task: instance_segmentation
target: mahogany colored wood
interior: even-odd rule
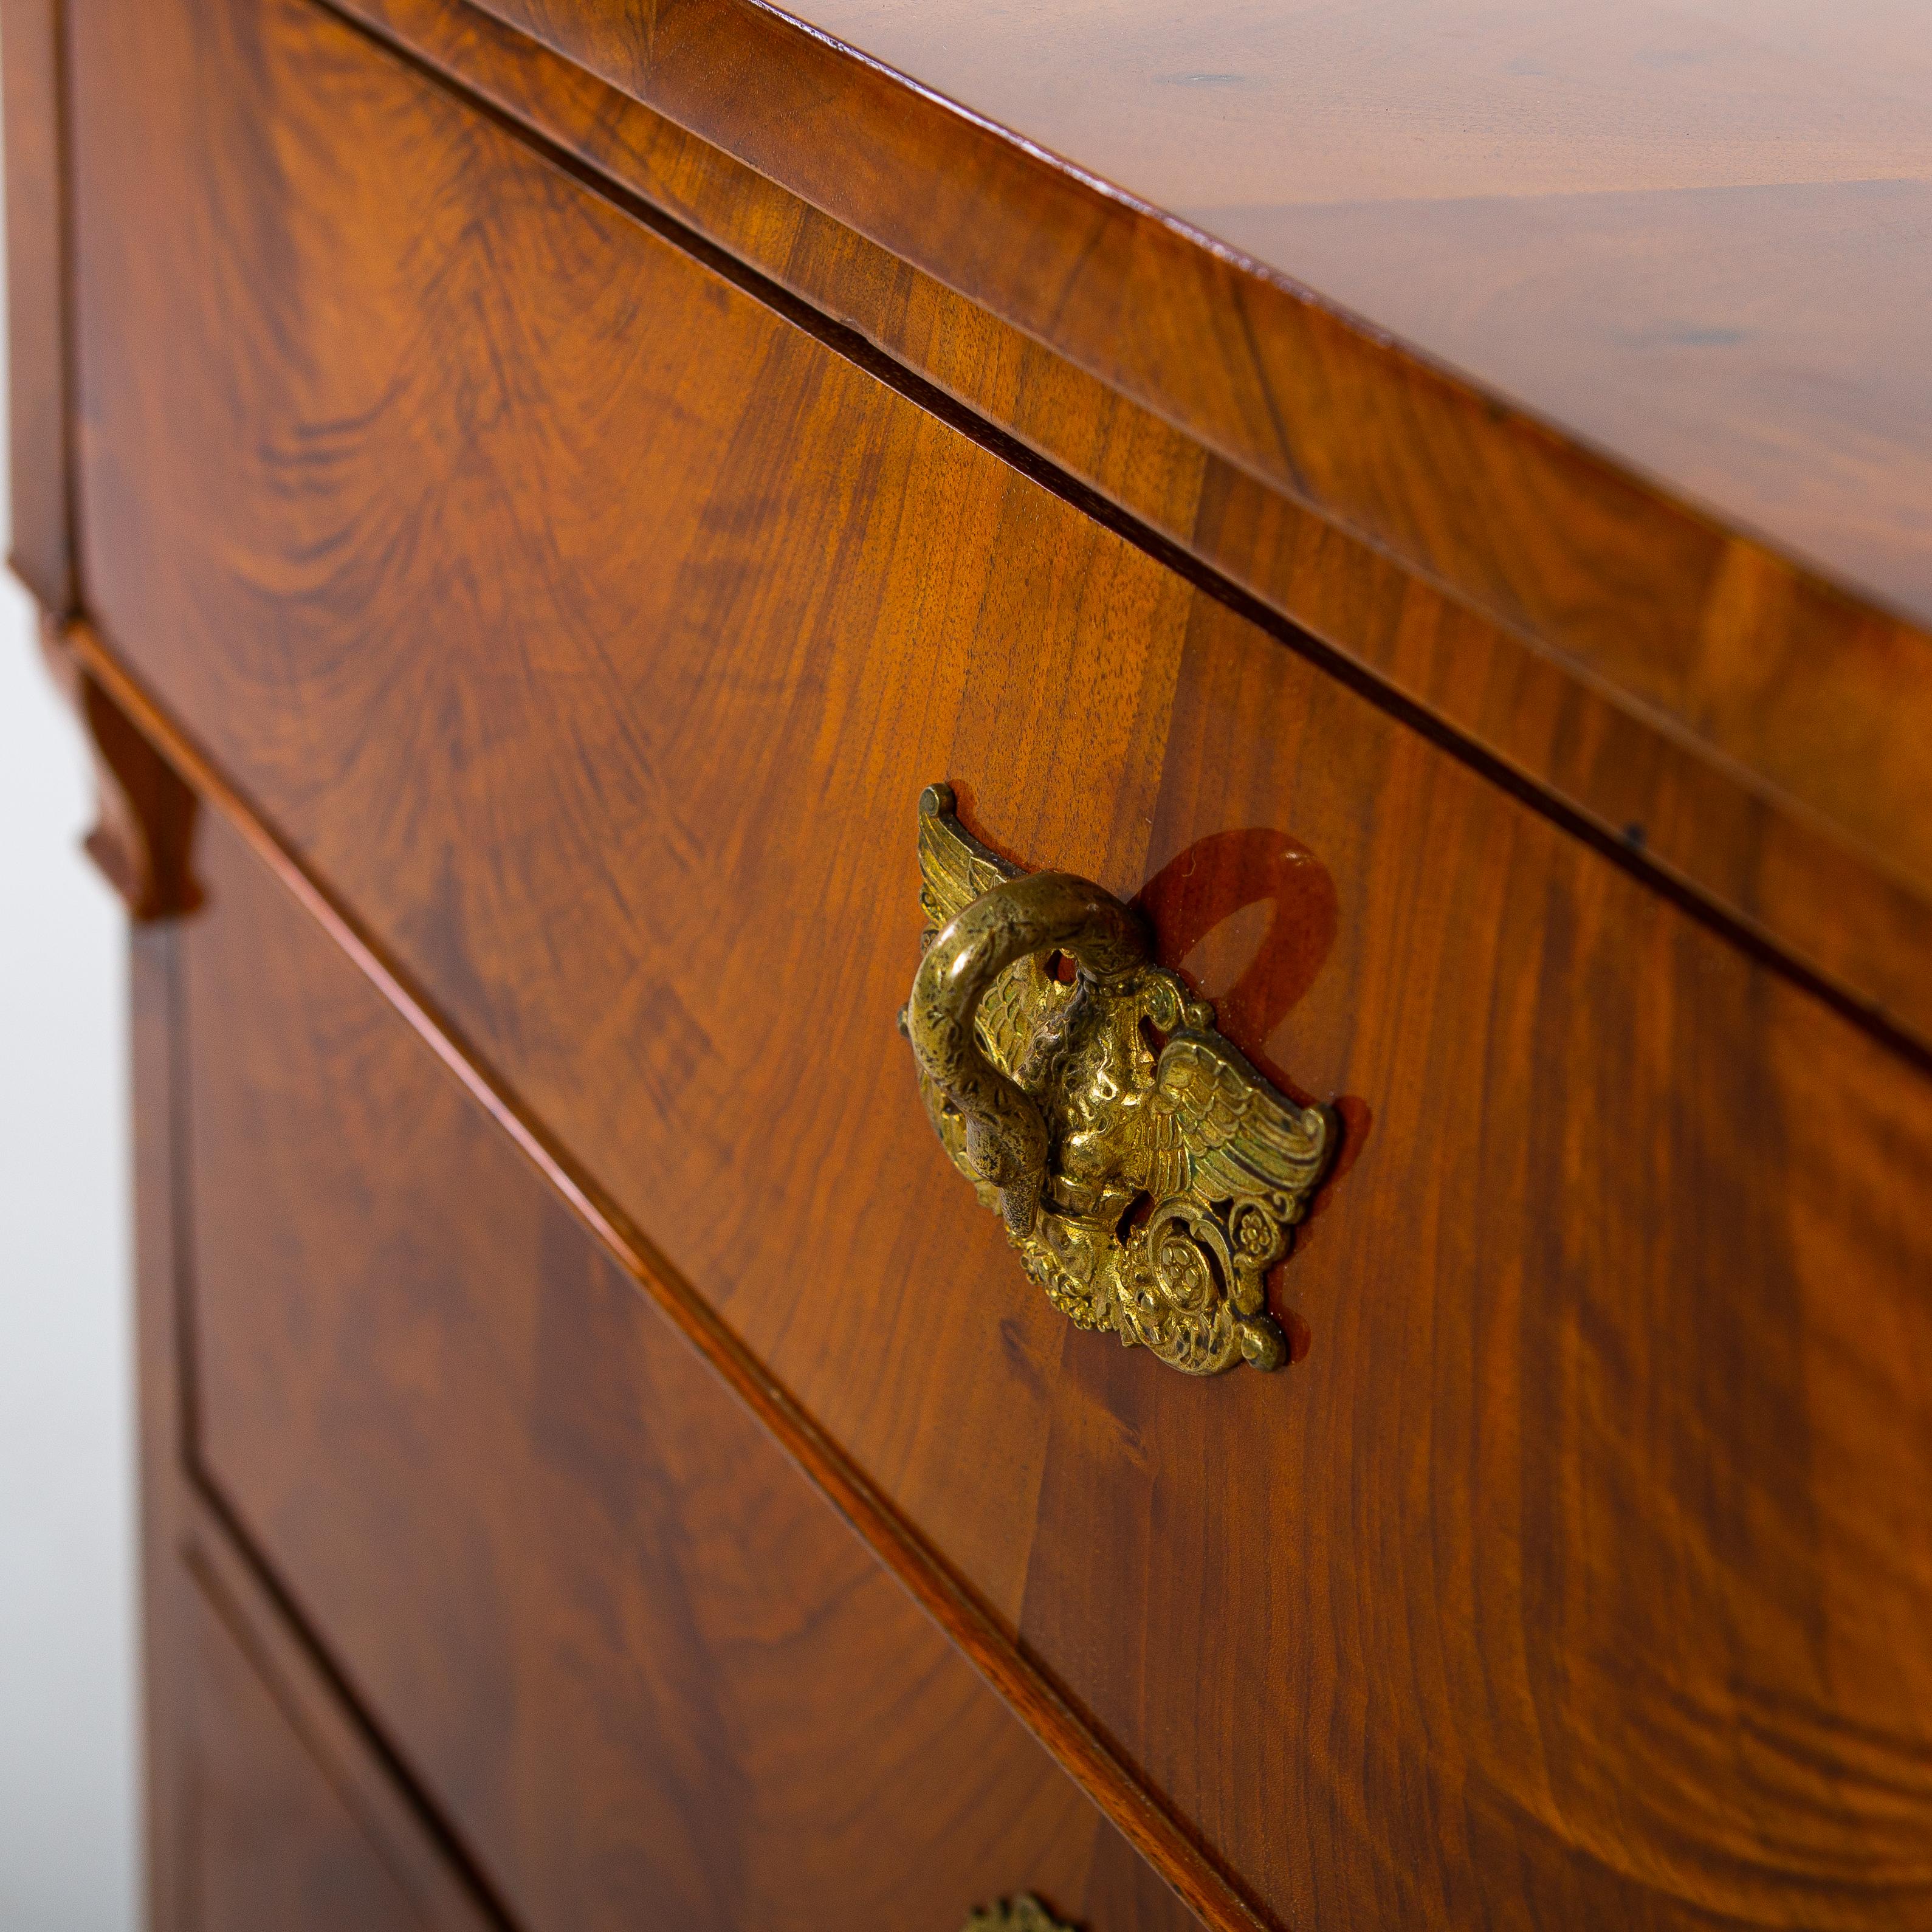
[[[224,830],[208,839],[212,910],[184,937],[191,1090],[194,1324],[200,1450],[211,1472],[398,1749],[431,1786],[524,1926],[634,1925],[641,1900],[680,1926],[962,1925],[975,1905],[1032,1888],[1082,1924],[1176,1932],[1193,1921],[552,1196],[368,985]]]
[[[208,1932],[337,1932],[348,1926],[371,1932],[418,1932],[440,1922],[418,1904],[323,1765],[317,1760],[242,1646],[242,1636],[202,1592],[190,1588],[185,1600],[192,1679],[194,1744],[182,1797],[192,1834],[188,1850],[191,1923]]]
[[[78,660],[62,626],[50,617],[43,624],[43,650],[50,671],[76,713],[87,735],[95,777],[97,821],[84,840],[84,849],[122,898],[136,924],[175,916],[194,910],[202,896],[191,865],[196,797],[90,670]]]
[[[1932,214],[1932,58],[1922,15],[1894,0],[1857,0],[1828,10],[1787,0],[1648,0],[1582,13],[1553,0],[1417,10],[1395,0],[1223,0],[1183,13],[1148,0],[1105,0],[1043,20],[986,0],[803,0],[799,17],[1246,256],[1666,485],[1880,598],[1932,617],[1932,361],[1922,320],[1932,296],[1932,256],[1912,241]],[[508,0],[567,32],[586,11],[550,0]]]
[[[845,324],[1174,544],[1340,651],[1587,819],[1599,833],[1707,897],[1928,1044],[1932,1039],[1932,898],[1824,829],[1815,812],[1738,780],[1664,718],[1398,567],[1383,551],[1319,517],[1012,328],[652,110],[460,0],[336,0],[337,3],[550,140]]]
[[[304,1807],[278,1802],[274,1810],[310,1818],[314,1828],[288,1833],[296,1848],[313,1843],[322,1857],[301,1862],[278,1856],[267,1876],[292,1892],[298,1879],[331,1925],[361,1925],[352,1899],[356,1889],[387,1898],[404,1922],[439,1932],[507,1932],[510,1922],[418,1791],[398,1778],[392,1756],[362,1712],[350,1705],[309,1634],[290,1622],[285,1598],[208,1494],[204,1472],[196,1470],[182,1492],[184,1588],[199,1604],[195,1622],[224,1625],[235,1663],[246,1663],[253,1705],[266,1717],[271,1706],[303,1759],[302,1776],[292,1759],[274,1780],[292,1801],[303,1783],[315,1794]],[[242,1807],[220,1840],[208,1844],[206,1820],[197,1819],[200,1924],[212,1919],[210,1896],[232,1893],[273,1840],[273,1832],[252,1825]],[[190,1810],[210,1751],[197,1744],[197,1764],[182,1778]],[[190,1682],[196,1706],[205,1707],[204,1678],[240,1675],[231,1666],[225,1672],[196,1671]],[[352,1870],[340,1884],[314,1866],[338,1857]],[[260,1926],[289,1922],[265,1910],[237,1922]],[[196,1738],[211,1726],[198,1707]],[[218,1754],[232,1761],[232,1745],[218,1748]]]
[[[47,610],[64,616],[74,607],[75,589],[69,529],[68,398],[66,380],[68,270],[61,0],[0,0],[0,74],[4,75],[8,406],[12,530],[9,562]]]
[[[81,118],[125,129],[140,171],[89,149],[81,179],[89,534],[102,616],[120,650],[298,860],[340,896],[579,1187],[640,1228],[1282,1922],[1665,1927],[1724,1921],[1894,1925],[1925,1913],[1932,1526],[1916,1473],[1932,1448],[1924,1190],[1932,1107],[1922,1069],[1444,746],[1245,618],[310,9],[233,4],[83,14]],[[1306,1354],[1288,1376],[1196,1386],[1058,1324],[931,1142],[891,1021],[916,957],[911,802],[938,776],[960,780],[974,828],[1025,862],[1065,865],[1144,900],[1162,940],[1266,1070],[1345,1106],[1352,1154],[1282,1283]],[[162,367],[135,353],[143,333],[184,345]]]
[[[1926,625],[1932,610],[1924,253],[1899,242],[1924,219],[1929,116],[1903,76],[1921,66],[1916,10],[1876,0],[1824,13],[1684,3],[1576,12],[1535,0],[1482,10],[1237,3],[1190,10],[1107,0],[1055,20],[974,1],[813,0],[807,23],[754,0],[487,0],[487,6],[1019,328],[1426,581],[1616,690],[1916,882],[1931,885]],[[1437,182],[1438,199],[1414,206],[1417,178]]]
[[[288,1628],[199,1489],[189,1442],[193,1375],[179,1346],[188,1287],[178,1198],[185,1160],[178,961],[172,926],[155,922],[135,928],[132,962],[144,1664],[146,1923],[152,1932],[220,1932],[222,1928],[410,1925],[442,1932],[481,1932],[506,1922],[472,1899],[414,1807],[374,1758],[364,1736],[324,1682],[302,1640]]]
[[[171,719],[112,657],[84,622],[70,628],[70,643],[170,760],[223,814],[226,823],[555,1190],[613,1262],[646,1292],[779,1441],[1008,1702],[1186,1901],[1215,1924],[1247,1927],[1263,1923],[1250,1904],[1167,1808],[1143,1788],[1108,1743],[1014,1644],[1010,1636],[816,1422],[680,1277],[614,1199],[562,1150],[548,1130],[483,1068],[339,899],[286,849]]]

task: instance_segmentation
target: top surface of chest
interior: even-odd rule
[[[1880,602],[1922,620],[1932,615],[1932,351],[1923,322],[1932,288],[1932,46],[1916,9],[1886,0],[1830,9],[1685,0],[1582,11],[1551,0],[1480,6],[1231,0],[1180,10],[1142,0],[1095,0],[1048,14],[979,0],[809,0],[790,10],[820,32],[1255,266],[1306,290]],[[575,39],[571,23],[626,10],[500,0],[496,10]],[[707,8],[652,9],[653,58],[669,58]]]
[[[1916,9],[1876,0],[1831,9],[1708,0],[1584,10],[1546,0],[1490,6],[1223,3],[1188,10],[1117,0],[1038,19],[986,0],[814,0],[802,10],[814,23],[1445,362],[1904,610],[1932,613],[1932,40]]]

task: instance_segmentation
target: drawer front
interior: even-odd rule
[[[172,1904],[196,1932],[332,1932],[348,1925],[374,1932],[428,1932],[437,1921],[410,1893],[291,1720],[219,1612],[196,1588],[184,1588],[185,1666],[191,1676],[191,1738],[184,1752],[181,1810],[188,1823],[182,1898]]]
[[[500,1926],[328,1688],[303,1645],[265,1598],[248,1565],[203,1508],[190,1504],[187,1529],[169,1543],[152,1574],[148,1676],[166,1670],[168,1717],[149,1728],[152,1768],[164,1788],[149,1812],[148,1926],[160,1932],[488,1932]],[[143,1473],[150,1483],[171,1484],[172,1469],[156,1466]]]
[[[1894,1924],[1932,1908],[1932,1088],[1860,1030],[1438,744],[1318,668],[302,0],[81,0],[76,16],[84,506],[92,596],[120,649],[508,1087],[1283,1918],[1318,1924]],[[974,830],[1026,865],[1065,867],[1142,903],[1159,941],[1262,1072],[1339,1108],[1343,1154],[1275,1290],[1301,1360],[1197,1383],[1061,1321],[934,1142],[895,1023],[920,956],[914,800],[950,776]]]
[[[975,1909],[1030,1891],[1096,1928],[1178,1932],[1195,1923],[647,1300],[594,1246],[496,1126],[231,834],[213,836],[205,854],[214,912],[184,936],[197,1430],[202,1461],[408,1765],[436,1795],[472,1854],[531,1932],[655,1923],[743,1932],[854,1926],[962,1928]]]

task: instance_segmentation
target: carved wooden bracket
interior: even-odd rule
[[[197,796],[88,670],[71,646],[58,621],[49,618],[42,625],[42,648],[51,674],[78,714],[88,736],[97,778],[97,823],[84,842],[85,850],[124,901],[134,921],[145,922],[190,913],[202,902],[203,893],[193,872],[191,849]]]

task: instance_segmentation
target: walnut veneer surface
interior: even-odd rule
[[[635,1924],[641,1900],[680,1927],[962,1924],[976,1904],[1036,1887],[1086,1922],[1167,1932],[1193,1922],[554,1198],[350,964],[334,952],[230,836],[208,842],[212,914],[188,935],[183,1021],[193,1066],[194,1316],[201,1453],[217,1484],[448,1811],[521,1923],[561,1928]]]
[[[803,26],[758,0],[489,0],[488,12],[515,22],[1102,380],[1111,400],[1085,439],[1028,406],[1030,368],[959,386],[1110,494],[1145,502],[1181,542],[1618,830],[1628,826],[1746,916],[1796,934],[1784,844],[1808,817],[1838,836],[1841,877],[1869,858],[1925,892],[1932,875],[1928,635],[1924,170],[1922,35],[1910,0],[1819,10],[1738,2],[1618,7],[1589,22],[1546,0],[1498,8],[1242,4],[1174,11],[1114,0],[1047,20],[982,1],[814,6]],[[1684,742],[1747,778],[1766,818],[1728,856],[1709,798],[1682,800],[1675,753]],[[1154,452],[1124,400],[1179,430],[1178,476],[1120,475]],[[348,0],[415,38],[410,0]],[[1253,254],[1207,239],[1184,219],[1208,192],[1210,227]],[[1796,942],[1820,964],[1847,938],[1810,929]],[[1561,151],[1570,213],[1548,193]],[[910,81],[827,36],[901,62]],[[1311,574],[1348,587],[1339,598],[1305,587]],[[1418,180],[1465,191],[1413,201]]]
[[[1932,282],[1932,38],[1910,0],[1649,0],[1585,10],[1555,0],[1419,8],[1394,0],[1223,0],[1182,9],[1139,0],[1094,0],[1042,11],[986,0],[808,0],[789,11],[859,51],[1293,281],[1863,590],[1932,621],[1932,346],[1922,326]],[[559,0],[494,0],[492,9],[581,46],[591,21],[656,16],[653,31],[610,35],[607,60],[658,48],[678,32],[680,10]]]
[[[196,1696],[155,1680],[157,1857],[166,1932],[203,1924],[192,1784],[268,1748],[199,1601],[248,1630],[413,1910],[532,1928],[634,1922],[643,1898],[694,1925],[939,1924],[1029,1887],[1084,1926],[1932,1926],[1932,842],[1921,564],[1910,194],[1923,172],[1909,38],[1875,3],[1832,26],[1688,5],[1574,22],[1551,10],[1211,8],[1184,38],[1130,0],[1032,21],[988,7],[580,0],[9,0],[6,31],[62,82],[8,124],[64,186],[25,191],[14,260],[66,265],[16,350],[15,388],[57,380],[56,406],[16,416],[22,545],[104,774],[99,856],[157,936],[142,974],[143,1236],[154,1642]],[[1342,1148],[1271,1294],[1294,1363],[1197,1383],[1056,1316],[932,1136],[894,1022],[920,954],[914,800],[945,777],[980,838],[1118,892],[1268,1078],[1336,1109]],[[1813,218],[1767,172],[1834,184],[1834,245],[1886,298],[1836,332],[1764,266]],[[290,1772],[262,1774],[298,1827],[262,1884],[370,1856]],[[228,1713],[230,1754],[169,1750],[197,1707]],[[1882,203],[1901,266],[1887,278],[1858,222]]]
[[[319,1764],[213,1605],[190,1586],[190,1652],[184,1662],[195,1687],[194,1748],[185,1775],[184,1807],[193,1822],[190,1895],[196,1922],[215,1932],[256,1932],[270,1925],[294,1932],[324,1932],[351,1924],[374,1932],[400,1932],[435,1922],[418,1908],[322,1765]]]

